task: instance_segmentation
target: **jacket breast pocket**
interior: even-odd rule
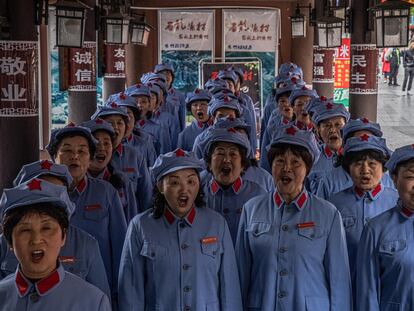
[[[356,217],[354,216],[344,216],[342,217],[343,223],[343,225],[345,229],[348,229],[354,226],[356,222]]]
[[[379,253],[387,255],[392,256],[401,252],[405,250],[407,246],[406,244],[406,240],[398,239],[400,240],[396,240],[384,242],[380,244],[379,249]]]
[[[246,231],[251,233],[254,237],[258,237],[268,232],[269,232],[271,225],[270,223],[258,222],[253,222],[247,227]]]
[[[201,250],[202,254],[206,255],[212,258],[216,258],[216,256],[220,254],[220,247],[218,242],[210,243],[202,243],[201,241]]]
[[[324,231],[320,227],[314,226],[312,227],[298,228],[298,235],[302,237],[306,238],[310,240],[318,239],[324,235]]]
[[[167,253],[167,249],[163,246],[158,244],[148,242],[144,242],[144,243],[141,250],[140,255],[145,257],[150,260],[159,260],[164,257]]]
[[[85,219],[94,221],[99,222],[108,216],[108,210],[104,209],[100,204],[92,204],[90,205],[85,205],[84,208],[83,214]]]

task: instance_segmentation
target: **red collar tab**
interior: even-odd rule
[[[329,102],[326,104],[326,109],[329,110],[333,109],[333,104]]]
[[[402,215],[406,218],[410,218],[414,215],[414,211],[411,210],[403,206],[402,205],[400,211]]]
[[[208,122],[207,120],[207,125],[210,126],[214,124],[212,123],[214,123],[212,118],[209,118]]]
[[[164,210],[164,216],[168,223],[171,225],[173,224],[176,218],[176,216],[171,212],[169,208],[165,207]],[[185,218],[184,218],[189,225],[192,225],[194,221],[196,214],[195,208],[193,206]]]
[[[110,107],[114,108],[118,108],[118,105],[114,102],[113,101],[110,105]]]
[[[358,198],[362,198],[364,196],[364,192],[360,189],[358,187],[354,187],[355,194],[356,194]]]
[[[239,192],[242,187],[243,183],[241,177],[240,177],[233,183],[232,188],[233,190],[236,194],[239,193]]]
[[[278,192],[276,191],[274,194],[274,203],[276,204],[277,208],[279,208],[280,209],[284,202],[282,198]]]
[[[107,181],[108,181],[111,176],[110,172],[109,172],[108,168],[105,168],[103,173],[103,177],[102,178]]]
[[[127,142],[130,143],[133,139],[133,134],[132,134],[127,138]]]
[[[341,148],[337,151],[337,155],[338,155],[342,156],[344,151],[343,147],[339,147]]]
[[[294,202],[300,211],[303,208],[307,200],[307,196],[308,198],[306,191],[302,191],[302,192],[299,196]]]
[[[233,133],[237,133],[237,130],[234,128],[230,128],[228,129],[227,130],[227,131]]]
[[[123,146],[121,142],[116,148],[115,151],[118,152],[119,155],[122,155],[123,151]]]
[[[145,124],[145,120],[143,119],[139,121],[138,123],[142,128]]]
[[[35,285],[39,294],[42,295],[46,294],[47,292],[57,285],[61,281],[61,277],[57,268],[55,271],[45,278],[37,282]]]
[[[15,276],[15,282],[20,295],[21,296],[25,296],[31,286],[31,285],[25,278],[21,273],[19,269],[18,269]]]
[[[220,187],[214,178],[213,177],[210,188],[212,193],[212,194],[216,194],[220,188]]]
[[[85,189],[87,184],[86,181],[86,177],[84,177],[79,183],[76,187],[76,188],[79,193],[82,193]]]
[[[378,184],[374,189],[368,192],[365,192],[357,187],[354,187],[355,194],[356,194],[359,199],[363,198],[366,193],[371,199],[371,200],[375,200],[382,191],[383,188],[382,188],[381,184]]]
[[[198,122],[196,123],[198,128],[202,129],[204,127],[204,123],[200,121],[196,121]]]
[[[36,290],[40,296],[44,295],[60,283],[63,279],[65,273],[62,266],[58,265],[60,266],[49,275],[43,279],[39,281],[34,284]],[[29,291],[32,285],[23,275],[19,268],[16,273],[15,280],[17,288],[21,297],[25,296]]]
[[[169,94],[174,94],[174,90],[175,89],[171,88],[170,87]]]
[[[51,167],[53,166],[53,162],[51,162],[47,160],[44,160],[40,162],[41,169],[45,169],[49,171],[50,171]]]
[[[334,154],[331,150],[327,145],[325,145],[324,150],[325,155],[329,158],[331,158],[333,155]]]
[[[289,123],[289,120],[287,118],[283,118],[282,123],[285,125]]]
[[[42,190],[41,185],[41,180],[35,178],[31,180],[27,185],[29,191],[38,190]]]
[[[66,127],[75,127],[76,126],[75,123],[71,122],[69,122]]]
[[[294,136],[296,134],[297,130],[292,126],[286,129],[286,134]]]
[[[175,219],[175,217],[173,213],[166,207],[164,209],[164,216],[167,221],[170,225],[174,223]]]

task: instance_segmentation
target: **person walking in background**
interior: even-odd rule
[[[390,64],[389,60],[385,58],[386,53],[388,49],[386,48],[384,48],[381,56],[382,66],[382,72],[384,79],[384,83],[387,83],[390,71]]]
[[[388,59],[390,64],[389,82],[388,84],[389,86],[393,85],[396,86],[400,86],[397,82],[398,71],[400,63],[400,52],[398,48],[391,48],[386,52],[385,57],[385,59]]]
[[[403,66],[405,70],[404,75],[404,77],[402,89],[403,92],[407,91],[407,94],[411,94],[409,93],[411,89],[414,76],[414,39],[412,39],[409,44],[409,48],[404,52],[403,57]],[[407,87],[407,83],[408,81],[408,85]]]

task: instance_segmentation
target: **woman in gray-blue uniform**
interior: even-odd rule
[[[108,282],[98,243],[95,238],[84,231],[74,226],[70,222],[66,235],[66,241],[60,252],[59,257],[61,263],[65,270],[70,272],[76,275],[99,288],[109,297],[111,296]],[[75,208],[68,195],[67,188],[72,182],[72,178],[66,166],[57,164],[47,160],[43,160],[32,163],[23,166],[14,181],[14,186],[29,183],[31,180],[36,179],[33,183],[38,183],[41,189],[33,189],[32,192],[42,191],[42,193],[59,198],[67,203],[67,210],[69,221]],[[18,265],[18,261],[13,252],[9,247],[6,238],[1,234],[0,243],[0,279],[15,272]]]
[[[356,287],[356,311],[363,311],[414,310],[414,239],[414,198],[413,194],[414,184],[414,145],[408,145],[396,149],[386,165],[395,183],[399,196],[398,202],[393,208],[370,220],[365,227],[358,247],[357,260]]]
[[[181,131],[178,137],[177,147],[183,149],[187,151],[191,151],[193,147],[196,137],[200,134],[210,126],[212,122],[210,117],[208,113],[208,105],[211,99],[210,93],[205,90],[200,89],[196,88],[193,92],[188,93],[185,101],[187,110],[193,115],[194,119],[191,124]]]
[[[355,278],[357,249],[364,226],[369,220],[395,206],[398,198],[398,194],[394,188],[387,187],[381,183],[383,175],[386,170],[384,165],[391,155],[391,151],[387,148],[385,139],[371,135],[363,134],[358,137],[353,137],[348,139],[344,147],[344,153],[340,161],[344,170],[350,175],[353,183],[350,187],[333,195],[329,200],[338,210],[341,214],[346,234],[350,268],[353,285],[353,290],[355,290]]]
[[[204,207],[198,172],[203,169],[204,164],[192,154],[181,149],[159,156],[151,170],[157,183],[154,193],[154,208],[136,216],[129,225],[122,255],[119,277],[119,292],[120,310],[187,310],[238,311],[242,310],[236,263],[233,246],[227,224],[223,217],[211,209]]]
[[[173,86],[175,75],[174,70],[172,65],[167,63],[160,63],[155,66],[154,71],[157,74],[161,74],[165,76],[165,81],[167,89],[167,93],[165,101],[165,104],[161,106],[161,111],[166,111],[172,114],[179,121],[180,127],[180,131],[184,130],[185,126],[186,126],[185,122],[186,112],[185,95],[181,92],[177,91]]]
[[[136,201],[141,208],[147,206],[151,200],[150,193],[152,186],[152,182],[146,162],[142,153],[138,153],[136,149],[128,145],[122,144],[122,141],[125,136],[125,134],[129,118],[125,107],[120,107],[113,101],[109,106],[99,107],[91,118],[93,120],[100,118],[104,119],[111,124],[114,130],[115,134],[113,141],[113,152],[111,161],[111,165],[117,170],[126,174],[132,183],[135,190]]]
[[[303,311],[307,310],[330,311],[345,311],[352,310],[352,294],[345,235],[340,214],[332,204],[309,193],[304,186],[304,181],[312,166],[318,159],[319,149],[314,135],[310,132],[300,130],[293,126],[286,126],[274,137],[268,152],[269,163],[272,163],[272,173],[277,191],[253,198],[244,205],[239,226],[236,248],[244,310],[288,310]]]
[[[123,92],[113,94],[108,97],[107,102],[115,102],[119,106],[125,106],[129,117],[125,135],[122,141],[123,144],[133,146],[140,154],[141,152],[146,160],[147,167],[152,166],[156,159],[156,155],[154,137],[150,134],[136,128],[135,127],[136,122],[140,119],[140,113],[137,105],[136,98],[139,93],[139,89],[136,84],[128,88]]]
[[[49,150],[52,157],[56,163],[66,165],[73,179],[73,183],[69,193],[70,200],[75,203],[76,207],[71,219],[72,224],[84,230],[97,239],[112,293],[112,301],[116,304],[117,279],[119,268],[119,261],[122,250],[122,244],[124,240],[127,226],[121,202],[118,194],[116,190],[112,185],[105,181],[87,176],[87,171],[91,160],[94,156],[96,148],[96,141],[88,128],[71,124],[57,131],[56,135],[51,141]]]
[[[58,197],[50,196],[41,192],[43,182],[39,181],[11,189],[4,190],[4,199],[0,204],[0,209],[4,211],[4,217],[2,223],[3,232],[9,244],[19,261],[19,265],[15,273],[0,281],[0,311],[7,311],[14,310],[18,311],[33,310],[97,310],[102,311],[111,310],[109,299],[101,290],[78,277],[64,270],[62,265],[59,261],[59,253],[65,241],[69,223],[67,208],[67,204]]]
[[[329,200],[329,198],[335,194],[352,186],[353,182],[351,176],[340,166],[335,167],[323,177],[318,184],[316,195],[324,199]],[[364,134],[377,136],[382,138],[383,134],[379,124],[370,121],[366,118],[362,118],[351,120],[342,128],[342,134],[343,144],[345,145],[348,139],[352,137],[357,137]],[[383,186],[394,188],[393,182],[387,171],[383,176],[381,180]]]
[[[92,177],[104,180],[110,183],[118,192],[121,202],[127,223],[137,214],[142,211],[135,197],[135,188],[134,186],[125,173],[115,170],[110,162],[112,158],[113,150],[113,142],[115,134],[112,125],[103,119],[97,118],[97,119],[84,122],[80,125],[90,129],[92,134],[97,141],[97,145],[94,159],[92,160],[88,169],[88,175]]]
[[[210,132],[209,138],[204,150],[204,158],[207,166],[212,175],[204,185],[204,192],[206,199],[206,205],[218,212],[226,219],[234,243],[235,243],[240,217],[242,210],[243,204],[253,197],[267,193],[263,188],[256,183],[243,178],[244,172],[249,168],[250,164],[249,156],[251,151],[250,144],[246,133],[240,133],[233,127],[228,129],[215,129]]]
[[[316,127],[317,136],[318,135],[323,143],[321,146],[321,153],[318,162],[313,166],[311,171],[307,178],[308,180],[308,188],[312,193],[316,193],[319,182],[326,174],[333,170],[335,161],[342,154],[343,146],[342,134],[341,130],[349,120],[350,115],[346,108],[341,104],[335,104],[332,99],[322,97],[318,100],[324,103],[317,106],[311,119]]]

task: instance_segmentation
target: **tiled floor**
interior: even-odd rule
[[[377,120],[380,124],[384,133],[384,136],[387,140],[388,147],[393,150],[398,147],[405,145],[414,143],[414,86],[411,91],[411,95],[406,95],[406,92],[402,92],[402,87],[393,87],[383,83],[381,78],[379,83],[378,106],[378,111]],[[398,83],[402,85],[403,79],[403,69],[401,66]]]

